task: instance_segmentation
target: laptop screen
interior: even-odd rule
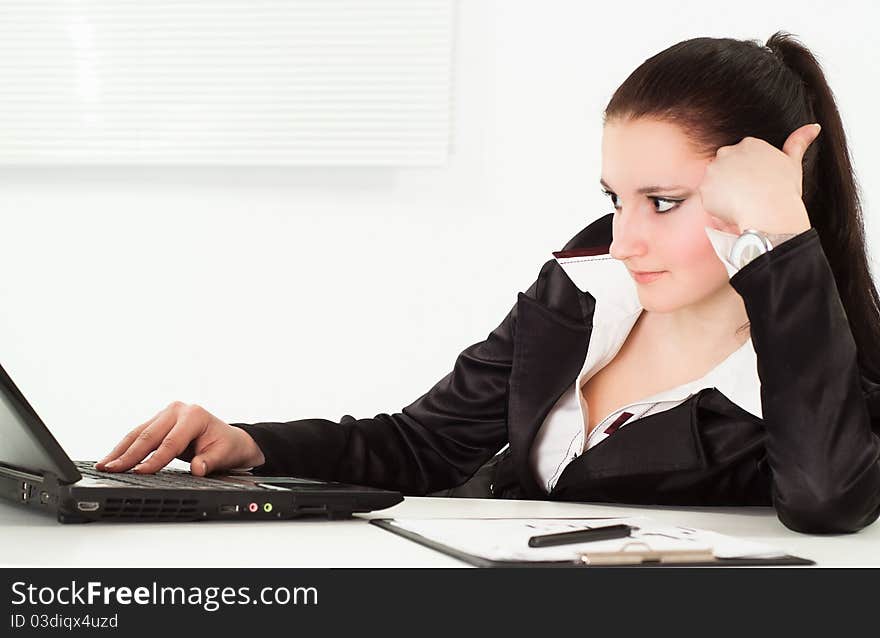
[[[66,482],[73,482],[79,479],[80,475],[70,459],[14,384],[4,370],[0,366],[0,465],[10,466],[34,474],[41,474],[51,472]]]

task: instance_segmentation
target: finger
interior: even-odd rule
[[[149,425],[150,421],[140,425],[130,432],[103,458],[95,463],[95,467],[100,470],[104,470],[107,463],[119,457],[124,451],[128,449],[142,430]]]
[[[226,445],[221,441],[218,442],[201,452],[193,458],[190,467],[192,474],[198,476],[204,476],[210,472],[225,468],[224,461],[229,455],[228,445]]]
[[[172,427],[176,421],[176,410],[166,410],[161,413],[158,418],[151,423],[138,434],[130,446],[116,459],[105,464],[105,470],[120,472],[126,471],[142,460],[148,454],[154,450]]]
[[[807,150],[812,143],[817,137],[821,129],[819,123],[805,125],[800,127],[790,134],[783,146],[783,152],[790,157],[800,165]]]
[[[194,406],[189,406],[179,411],[177,420],[158,445],[151,456],[134,467],[134,471],[140,473],[152,473],[158,471],[179,455],[191,442],[204,434],[210,416],[206,411]]]
[[[164,409],[132,430],[105,456],[95,464],[97,469],[102,469],[105,464],[116,458],[129,448],[141,431],[158,418],[164,411],[165,411]]]

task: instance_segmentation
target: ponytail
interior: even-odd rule
[[[832,91],[818,62],[811,52],[788,33],[778,32],[768,39],[766,46],[803,84],[805,92],[805,117],[802,124],[817,122],[823,127],[820,134],[804,156],[804,202],[833,272],[858,350],[860,367],[874,380],[880,380],[880,299],[870,273],[866,245],[862,207],[842,121]]]

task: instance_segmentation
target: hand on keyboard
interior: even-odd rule
[[[174,458],[190,462],[192,475],[203,476],[210,472],[239,468],[254,467],[265,464],[265,457],[251,436],[241,428],[231,426],[197,405],[191,405],[176,401],[128,433],[114,449],[95,465],[98,470],[114,472],[124,472],[130,469],[138,473],[153,473],[163,468]]]

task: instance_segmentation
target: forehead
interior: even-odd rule
[[[602,140],[602,176],[609,185],[620,190],[629,189],[634,190],[646,184],[679,184],[695,187],[700,181],[710,158],[700,154],[679,126],[668,122],[644,118],[633,120],[610,120],[604,126]]]

